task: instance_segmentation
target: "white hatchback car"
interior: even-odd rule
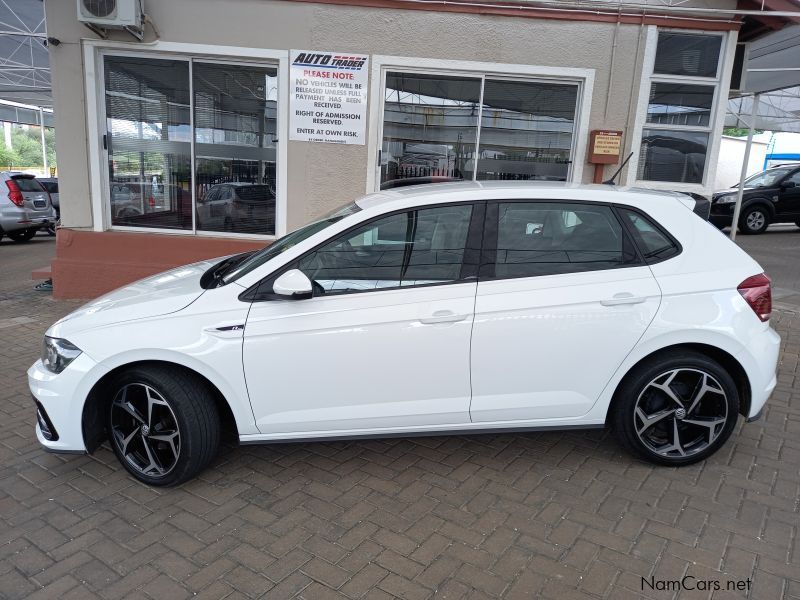
[[[740,416],[755,420],[776,383],[779,336],[770,328],[771,286],[758,264],[689,208],[695,203],[686,196],[597,186],[467,183],[409,187],[370,195],[292,233],[260,251],[181,267],[140,281],[95,300],[57,322],[46,333],[43,356],[27,372],[38,409],[37,439],[49,450],[90,453],[107,438],[124,467],[137,479],[153,485],[177,484],[196,474],[214,458],[224,424],[234,428],[240,443],[611,426],[626,449],[653,463],[678,466],[707,458],[727,440]]]

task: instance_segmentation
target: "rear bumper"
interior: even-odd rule
[[[0,227],[3,231],[8,232],[33,228],[41,228],[55,223],[56,219],[55,211],[51,208],[46,210],[31,210],[23,208],[9,208],[7,207],[0,210]]]
[[[766,327],[760,335],[752,336],[748,341],[747,347],[736,357],[745,369],[750,382],[751,392],[750,406],[746,418],[749,422],[758,419],[763,410],[765,404],[775,388],[777,381],[776,372],[780,349],[780,336],[770,327]]]

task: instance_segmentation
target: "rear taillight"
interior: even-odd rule
[[[17,183],[12,179],[5,181],[9,191],[8,196],[9,200],[17,206],[22,207],[24,203],[24,199],[21,191]]]
[[[767,275],[763,273],[747,278],[736,288],[761,321],[765,322],[769,320],[772,309],[772,304],[771,281]]]

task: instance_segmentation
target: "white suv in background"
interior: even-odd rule
[[[646,461],[675,467],[710,457],[728,439],[739,417],[757,419],[774,385],[780,337],[770,328],[771,285],[757,263],[691,209],[695,202],[684,196],[610,187],[498,182],[427,185],[371,194],[254,252],[185,266],[137,282],[95,300],[56,323],[46,333],[43,355],[27,372],[38,409],[37,437],[48,450],[90,453],[107,438],[124,467],[137,479],[153,485],[177,484],[196,474],[215,456],[223,424],[233,428],[242,444],[319,439],[611,426],[623,446]]]

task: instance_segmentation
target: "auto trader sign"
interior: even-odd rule
[[[365,140],[368,75],[368,56],[343,53],[292,50],[291,55],[291,65],[290,140],[364,145]]]

